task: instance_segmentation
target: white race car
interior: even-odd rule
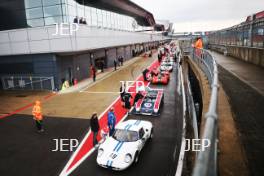
[[[139,155],[147,140],[153,138],[153,127],[152,123],[148,121],[138,120],[126,120],[128,121],[121,122],[117,125],[114,133],[112,137],[108,137],[98,148],[97,160],[97,164],[102,167],[107,168],[114,170],[123,170],[129,167],[133,162],[138,163]]]
[[[173,62],[168,61],[167,63],[167,61],[163,61],[160,66],[160,71],[167,71],[171,72],[173,69]]]

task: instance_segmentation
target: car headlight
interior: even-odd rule
[[[102,155],[104,151],[101,147],[98,151],[98,157],[102,156]]]
[[[126,163],[130,163],[132,160],[132,155],[128,153],[128,154],[125,155],[125,161]]]

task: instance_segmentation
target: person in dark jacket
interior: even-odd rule
[[[142,91],[138,91],[135,96],[134,100],[133,105],[134,106],[138,100],[143,98],[144,97],[142,93],[140,92]]]
[[[149,71],[150,70],[146,69],[142,72],[144,80],[144,81],[148,81],[147,74]]]
[[[93,134],[93,144],[94,146],[98,144],[97,137],[99,129],[99,124],[97,114],[98,113],[94,112],[90,120],[90,124],[91,130]]]
[[[123,96],[124,101],[125,105],[124,107],[129,111],[131,107],[130,99],[132,98],[131,94],[127,92],[125,92]]]
[[[122,55],[120,58],[121,67],[122,66],[123,66],[124,59]]]
[[[104,61],[101,61],[100,65],[101,69],[101,72],[104,72]]]
[[[74,19],[73,23],[77,23],[78,25],[79,21],[78,17],[77,15]]]
[[[126,88],[124,83],[122,83],[120,87],[120,97],[122,102],[124,102],[124,98],[123,97],[125,93],[125,90]]]
[[[96,80],[96,70],[94,66],[92,65],[91,64],[91,68],[93,79],[94,83]]]
[[[114,68],[116,72],[117,65],[117,61],[118,60],[114,59]]]

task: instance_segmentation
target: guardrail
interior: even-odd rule
[[[203,151],[199,151],[195,163],[194,169],[192,175],[195,176],[212,176],[217,175],[217,154],[218,132],[218,120],[217,122],[218,116],[217,112],[218,92],[218,70],[216,62],[212,55],[206,50],[202,49],[198,49],[194,48],[196,49],[192,49],[192,53],[190,56],[192,60],[196,62],[196,63],[201,69],[205,74],[211,86],[211,94],[208,112],[205,115],[205,123],[201,139],[205,139],[210,141],[211,145]]]

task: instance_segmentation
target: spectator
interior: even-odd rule
[[[122,65],[123,67],[123,63],[124,59],[122,55],[120,58],[121,67]]]
[[[115,58],[114,61],[114,66],[116,72],[117,63],[117,60]]]
[[[90,120],[90,124],[91,130],[93,134],[93,145],[96,146],[98,144],[97,137],[99,129],[99,124],[97,114],[98,113],[94,112]]]
[[[121,66],[121,56],[118,56],[118,65]]]
[[[83,24],[83,17],[81,17],[79,21],[79,24]]]
[[[85,24],[86,26],[87,23],[85,18],[83,18],[83,24]]]
[[[109,112],[108,113],[108,124],[109,132],[109,136],[112,136],[115,130],[116,118],[114,111],[114,109],[115,108],[111,107]]]
[[[100,65],[101,69],[101,72],[104,72],[104,61],[101,61]]]
[[[94,66],[92,65],[91,64],[91,68],[93,79],[94,83],[96,80],[96,70]]]
[[[78,24],[79,23],[78,16],[76,16],[73,21],[73,23],[77,23]]]

